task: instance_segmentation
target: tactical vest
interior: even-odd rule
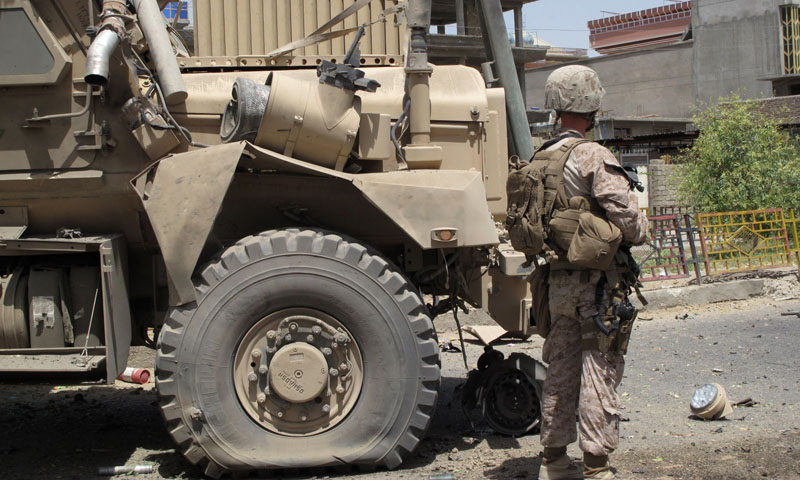
[[[607,220],[604,212],[596,200],[590,197],[567,197],[564,181],[564,168],[572,151],[578,146],[589,141],[579,137],[569,139],[555,150],[546,149],[555,142],[548,142],[539,149],[530,162],[512,162],[507,184],[508,207],[506,224],[513,247],[530,257],[543,254],[547,249],[556,255],[561,266],[604,270],[610,267],[622,238],[621,231]]]

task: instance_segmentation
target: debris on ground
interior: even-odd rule
[[[146,384],[149,380],[151,376],[150,371],[147,369],[141,368],[127,367],[116,379],[127,383],[142,384]]]
[[[738,402],[733,403],[734,406],[741,407],[753,407],[759,404],[759,403],[748,397]]]
[[[455,344],[454,344],[452,339],[450,340],[444,340],[439,342],[439,347],[442,352],[449,352],[460,353],[462,350]]]
[[[487,346],[498,340],[509,332],[502,327],[495,325],[470,325],[462,327],[462,331],[471,335]]]
[[[135,466],[124,466],[102,467],[98,468],[98,475],[105,476],[126,475],[149,474],[154,472],[154,467],[151,465],[137,465]]]

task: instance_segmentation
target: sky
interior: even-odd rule
[[[565,48],[590,48],[589,38],[588,21],[618,14],[627,13],[670,4],[675,2],[668,0],[539,0],[528,4],[523,7],[523,27],[554,46]],[[507,13],[506,23],[513,29],[513,17],[511,13]],[[593,51],[589,54],[596,55]]]

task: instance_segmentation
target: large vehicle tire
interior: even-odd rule
[[[350,239],[321,230],[273,230],[245,238],[223,252],[218,260],[205,267],[195,283],[197,302],[171,309],[160,335],[156,360],[156,380],[161,410],[171,436],[189,461],[205,466],[205,473],[215,478],[229,472],[271,469],[356,465],[397,467],[424,435],[436,404],[440,379],[439,352],[435,331],[423,303],[404,275],[376,252]]]

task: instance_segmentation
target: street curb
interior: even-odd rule
[[[721,283],[653,290],[642,292],[649,304],[644,308],[634,294],[631,298],[632,302],[637,308],[644,310],[654,310],[684,305],[702,305],[720,302],[742,300],[763,295],[765,279],[746,279]]]

